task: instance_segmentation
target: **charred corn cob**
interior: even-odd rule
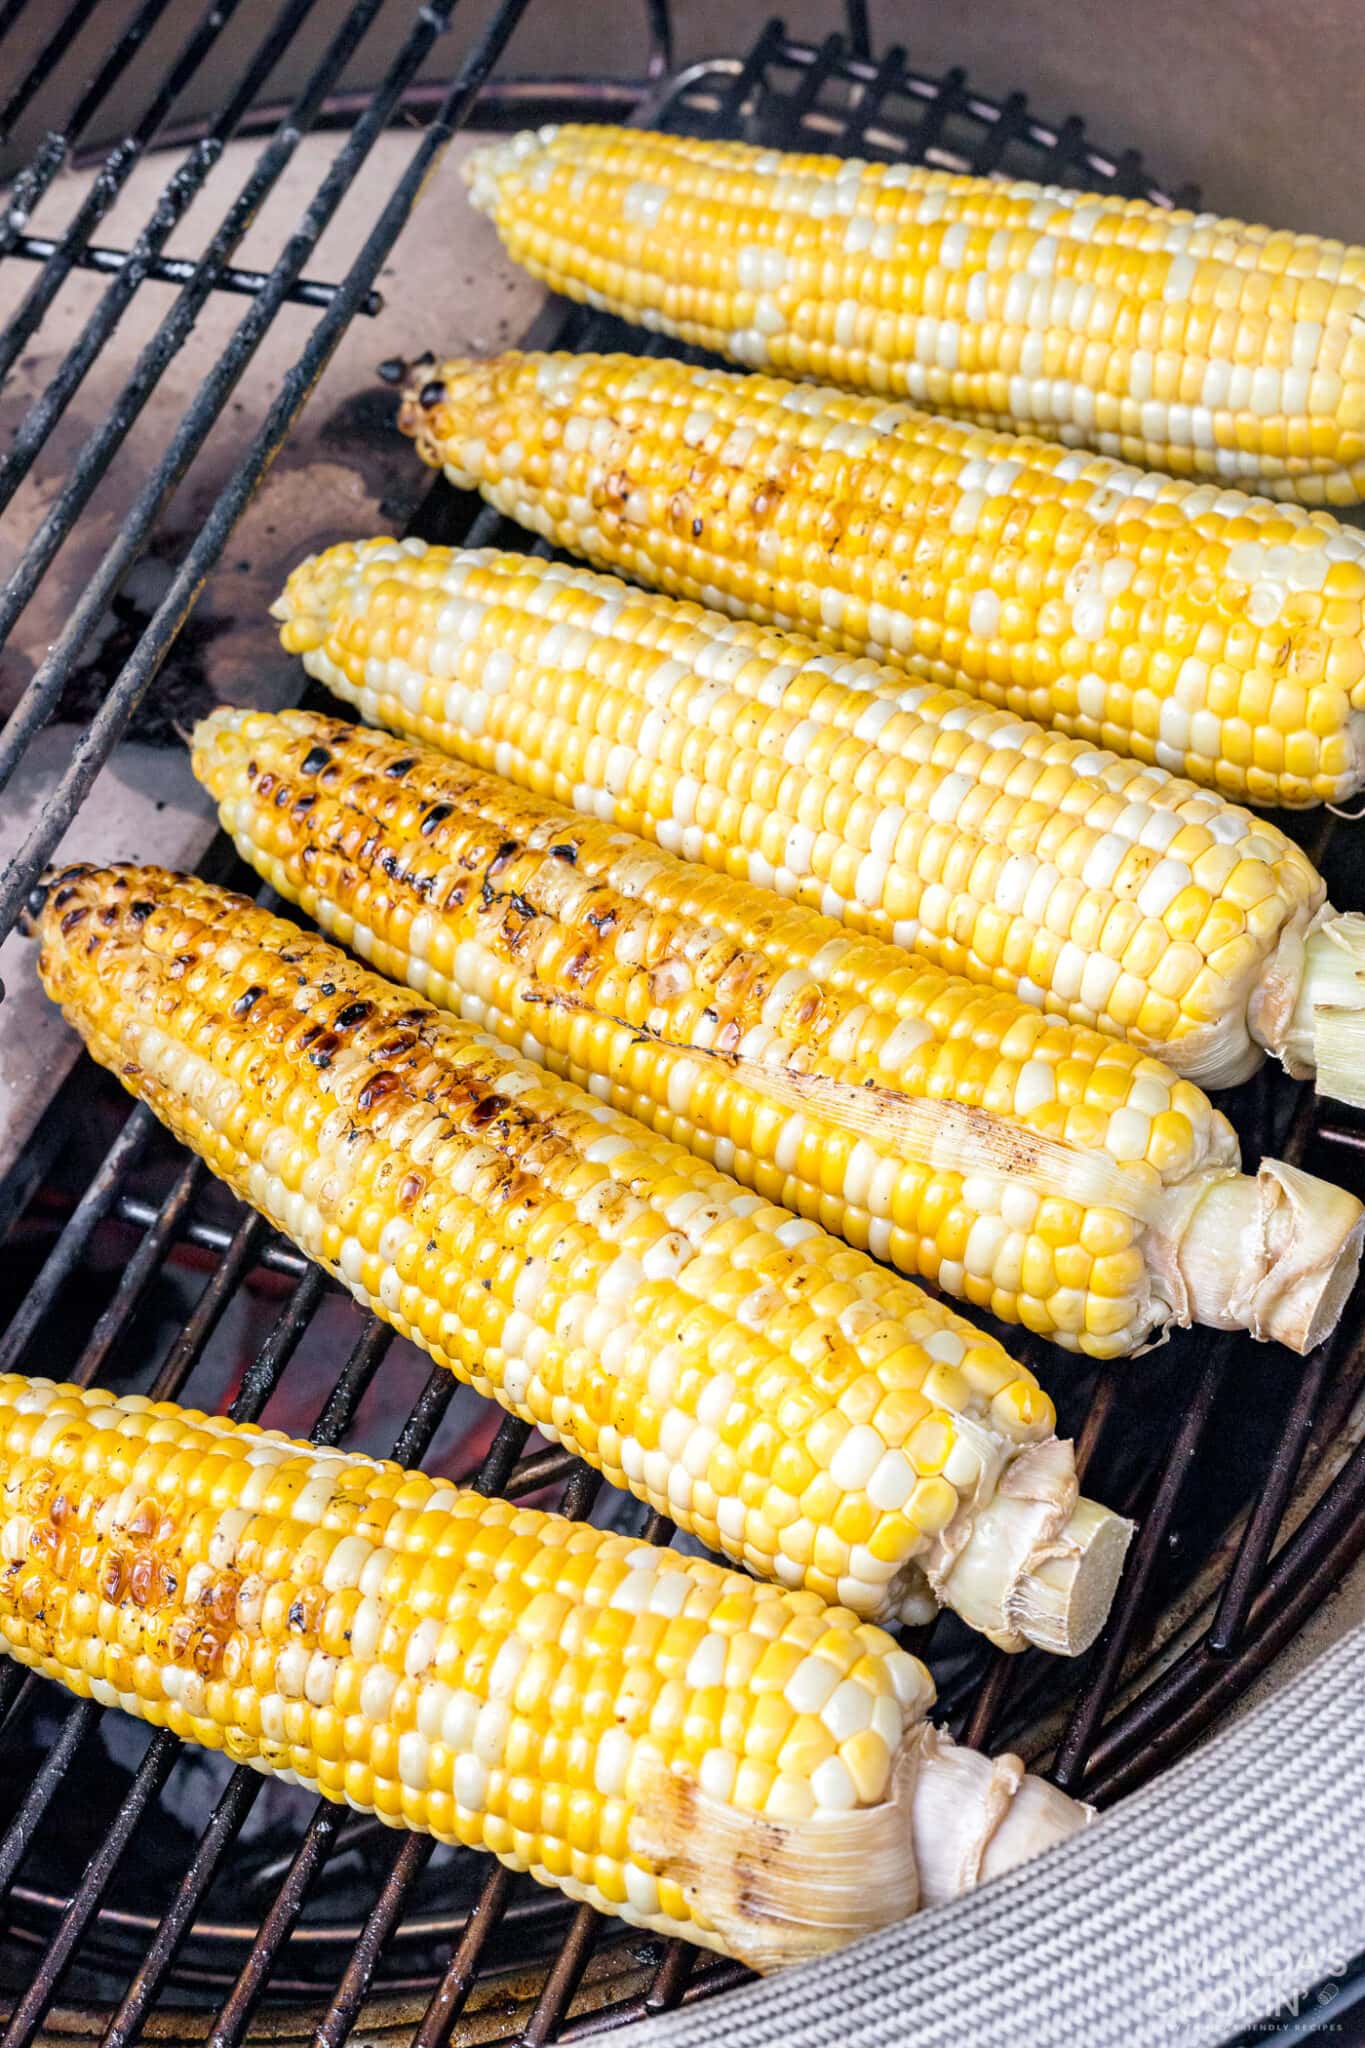
[[[474,204],[491,216],[512,257],[559,292],[759,367],[901,397],[998,427],[1013,425],[1164,471],[1244,486],[1312,504],[1352,502],[1365,494],[1365,248],[1058,187],[609,127],[565,125],[487,144],[464,165]]]
[[[508,355],[483,363],[452,362],[417,371],[400,416],[424,458],[567,550],[713,608],[812,633],[835,648],[892,662],[929,681],[957,685],[1006,710],[1251,801],[1288,805],[1343,801],[1365,784],[1365,535],[1309,513],[1124,468],[1108,460],[930,418],[871,398],[633,357]]]
[[[150,1400],[8,1376],[0,1383],[0,1650],[76,1692],[399,1826],[491,1852],[509,1866],[631,1922],[739,1956],[763,1971],[801,1959],[969,1888],[1082,1827],[1090,1812],[1004,1756],[992,1762],[939,1734],[924,1717],[935,1696],[928,1671],[880,1630],[816,1598],[547,1514],[456,1490],[448,1481]]]
[[[876,1617],[924,1612],[926,1588],[1008,1647],[1032,1641],[1077,1649],[1106,1611],[1131,1525],[1078,1496],[1071,1447],[1056,1441],[1048,1397],[995,1343],[905,1281],[612,1110],[241,897],[154,868],[67,869],[36,908],[43,981],[93,1053],[232,1186],[368,1306],[450,1369],[738,1562]]]
[[[1277,1336],[1303,1351],[1331,1328],[1357,1266],[1363,1213],[1353,1198],[1273,1161],[1254,1182],[1239,1173],[1235,1133],[1198,1090],[1138,1050],[909,960],[886,942],[852,939],[820,914],[698,868],[424,748],[301,711],[276,716],[221,708],[196,729],[194,766],[243,856],[282,894],[375,965],[726,1168],[758,1191],[997,1315],[1101,1357],[1136,1349],[1157,1325],[1196,1320]]]
[[[656,841],[687,859],[756,882],[1078,1024],[1124,1036],[1204,1086],[1226,1086],[1251,1074],[1267,1049],[1332,1096],[1365,1099],[1365,920],[1330,911],[1323,882],[1300,849],[1273,825],[1194,787],[870,664],[821,654],[809,641],[733,622],[562,564],[380,540],[338,546],[299,566],[276,607],[286,648],[365,717]]]

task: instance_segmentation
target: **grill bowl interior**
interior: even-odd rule
[[[472,1855],[390,1832],[60,1695],[0,1666],[0,2006],[12,2009],[3,2048],[24,2048],[42,2024],[128,2042],[152,2011],[165,2038],[233,2043],[251,2032],[340,2043],[352,2026],[420,2041],[570,2038],[722,1990],[744,1974],[731,1964],[607,1924]],[[1087,1462],[1087,1488],[1142,1523],[1112,1620],[1097,1649],[1077,1664],[996,1654],[947,1616],[912,1641],[935,1669],[943,1717],[966,1739],[1016,1748],[1101,1805],[1143,1781],[1187,1745],[1249,1684],[1365,1545],[1364,1344],[1349,1306],[1336,1338],[1304,1366],[1271,1347],[1189,1332],[1140,1362],[1103,1367],[1001,1333],[1042,1374]],[[0,1273],[0,1363],[142,1388],[173,1385],[190,1402],[263,1415],[269,1423],[417,1461],[477,1484],[669,1540],[669,1528],[452,1382],[367,1318],[211,1183],[107,1078],[82,1061],[0,1195],[8,1256]],[[922,77],[897,50],[861,56],[853,36],[795,44],[771,23],[746,57],[703,63],[661,80],[636,110],[649,123],[782,145],[886,155],[1190,202],[1156,184],[1137,155],[1094,146],[1079,121],[1042,122],[1022,98],[983,99],[962,74]],[[1365,1128],[1282,1077],[1265,1074],[1223,1100],[1251,1159],[1271,1151],[1365,1192]],[[526,548],[527,536],[437,481],[408,527],[430,539]],[[1289,823],[1325,872],[1337,903],[1365,901],[1359,836],[1324,812]],[[602,316],[550,302],[527,344],[664,351],[667,345]],[[113,695],[150,687],[171,641],[152,618],[113,683]],[[475,103],[472,86],[456,110],[488,123],[521,120],[535,91],[498,88]],[[622,82],[582,86],[582,111],[620,110]],[[389,112],[426,120],[437,103],[426,88],[403,101],[400,85]],[[341,122],[365,118],[366,95],[317,102]],[[226,336],[240,305],[212,295],[207,314]],[[242,882],[219,841],[204,871]]]

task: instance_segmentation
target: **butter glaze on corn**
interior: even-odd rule
[[[1123,467],[1107,459],[966,426],[830,389],[628,356],[504,355],[480,364],[458,361],[418,370],[399,417],[424,457],[519,521],[594,562],[717,609],[814,634],[836,648],[883,659],[1095,744],[1187,776],[1234,797],[1283,806],[1345,801],[1365,783],[1365,537],[1331,518]]]
[[[910,399],[998,427],[1016,426],[1178,475],[1234,483],[1312,504],[1349,503],[1365,495],[1365,250],[1342,242],[1054,186],[601,126],[567,125],[488,143],[463,165],[473,203],[491,216],[512,257],[558,292],[758,367]]]
[[[740,1180],[909,1272],[1070,1347],[1107,1357],[1137,1348],[1158,1324],[1205,1319],[1308,1347],[1322,1338],[1353,1272],[1359,1205],[1272,1161],[1256,1186],[1239,1175],[1235,1133],[1196,1088],[1132,1046],[1043,1016],[1011,995],[981,990],[744,882],[723,878],[425,748],[306,712],[267,714],[220,708],[196,728],[193,764],[241,853],[271,885],[371,963],[733,1172]],[[1321,1205],[1343,1234],[1310,1280],[1303,1239]],[[939,1119],[926,1152],[909,1149],[896,1117],[908,1097]],[[1268,1270],[1269,1220],[1284,1206],[1302,1220]],[[811,1078],[797,1108],[770,1092],[795,1072]],[[871,1128],[839,1119],[869,1103]],[[1088,1193],[1090,1169],[1103,1165],[1102,1186]]]
[[[962,1751],[923,1719],[935,1696],[928,1672],[881,1631],[842,1608],[562,1518],[457,1490],[447,1481],[138,1397],[0,1376],[0,1650],[77,1693],[384,1821],[478,1849],[607,1913],[774,1969],[966,1889],[1083,1826],[1090,1811],[1024,1772],[1017,1759]]]
[[[1331,913],[1322,880],[1300,849],[1272,824],[1156,769],[1144,769],[873,663],[822,653],[812,642],[715,615],[580,569],[523,557],[378,540],[343,544],[299,565],[276,607],[284,642],[317,678],[368,718],[657,842],[688,860],[755,882],[1074,1022],[1125,1037],[1205,1086],[1226,1086],[1253,1073],[1267,1046],[1297,1075],[1321,1066],[1324,1091],[1359,1099],[1362,1069],[1323,1036],[1360,1018],[1361,918]]]
[[[42,981],[93,1053],[234,1188],[378,1314],[466,1380],[755,1573],[832,1596],[872,1618],[924,1612],[926,1587],[1004,1644],[1078,1647],[1101,1625],[1131,1526],[1078,1496],[1071,1446],[1057,1443],[1047,1395],[997,1344],[913,1286],[623,1116],[241,897],[155,868],[68,869],[54,878],[37,918]]]

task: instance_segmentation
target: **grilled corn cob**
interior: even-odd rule
[[[301,711],[276,716],[221,708],[196,728],[194,766],[243,856],[282,894],[375,965],[726,1168],[758,1191],[989,1311],[1100,1357],[1135,1350],[1158,1324],[1199,1320],[1276,1336],[1303,1351],[1331,1328],[1357,1266],[1363,1214],[1354,1199],[1273,1161],[1254,1182],[1239,1173],[1235,1133],[1198,1090],[1135,1049],[909,960],[885,942],[853,940],[820,914],[724,879],[424,748]]]
[[[688,859],[766,886],[1078,1024],[1124,1036],[1206,1087],[1246,1079],[1268,1048],[1296,1075],[1316,1072],[1323,1093],[1365,1099],[1365,920],[1330,911],[1323,882],[1301,850],[1273,825],[1162,773],[1098,753],[939,688],[818,651],[809,641],[733,622],[562,564],[382,540],[340,545],[298,567],[277,606],[284,645],[362,715],[658,842]]]
[[[447,363],[417,371],[399,416],[425,459],[566,549],[713,608],[811,633],[836,648],[889,661],[928,681],[959,685],[999,707],[1241,798],[1285,806],[1344,801],[1365,784],[1365,536],[1318,515],[1126,469],[1106,459],[954,424],[837,391],[624,356],[509,355],[483,363]]]
[[[758,367],[902,397],[999,427],[1013,425],[1179,475],[1235,483],[1312,504],[1347,503],[1365,495],[1365,249],[1142,202],[1011,181],[608,127],[565,125],[488,144],[465,162],[473,203],[491,216],[512,257],[559,292]]]
[[[478,1849],[612,1915],[776,1969],[969,1888],[1082,1827],[1090,1812],[1005,1756],[992,1762],[939,1734],[924,1717],[935,1696],[928,1671],[880,1630],[816,1598],[547,1514],[456,1490],[448,1481],[162,1403],[7,1375],[0,1385],[0,1650],[76,1692],[398,1826]]]
[[[924,1613],[926,1588],[1007,1647],[1031,1641],[1074,1650],[1093,1637],[1110,1599],[1131,1525],[1078,1496],[1071,1447],[1056,1440],[1048,1397],[995,1343],[911,1285],[584,1094],[238,896],[154,868],[65,870],[36,907],[42,980],[94,1054],[233,1187],[378,1314],[456,1373],[738,1562],[876,1617]]]

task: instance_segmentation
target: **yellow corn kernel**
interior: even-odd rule
[[[959,1755],[921,1719],[934,1697],[929,1673],[886,1635],[801,1593],[758,1584],[714,1564],[453,1488],[450,1482],[136,1396],[0,1375],[1,1651],[77,1692],[266,1771],[289,1771],[308,1787],[444,1841],[486,1849],[542,1882],[585,1887],[596,1905],[643,1926],[775,1967],[882,1924],[918,1903],[911,1812],[893,1810],[908,1785],[948,1764],[947,1793],[993,1823],[1000,1794],[987,1761]],[[833,1854],[896,1852],[847,1918],[798,1906],[829,1888],[824,1828],[841,1830]],[[664,1681],[657,1696],[675,1701],[666,1730],[641,1715],[642,1677],[660,1678],[656,1626],[685,1604],[691,1617],[688,1673]],[[623,1630],[583,1663],[540,1626],[547,1597],[592,1627],[609,1612]],[[783,1661],[786,1691],[762,1691],[733,1657],[746,1619],[762,1626],[766,1661]],[[237,1452],[273,1502],[246,1513],[220,1496],[224,1451]],[[358,1614],[346,1581],[365,1577],[374,1621],[333,1656],[319,1647],[331,1619]],[[520,1558],[501,1619],[491,1623],[484,1564],[491,1545]],[[87,1587],[101,1590],[130,1647],[122,1650],[92,1618],[73,1634],[69,1610]],[[233,1650],[254,1672],[250,1686],[228,1686],[218,1677]],[[397,1484],[409,1512],[374,1527]],[[589,1560],[597,1609],[582,1605],[581,1560]],[[408,1594],[430,1576],[434,1597],[420,1610]],[[733,1856],[764,1873],[733,1884]],[[252,1603],[247,1588],[265,1576],[272,1599]],[[683,1735],[698,1719],[710,1734],[693,1749]],[[1083,1813],[1055,1804],[1063,1829]],[[786,1835],[773,1821],[817,1823]]]
[[[1032,1375],[909,1282],[747,1195],[737,1184],[634,1123],[349,960],[330,945],[214,886],[149,868],[71,869],[52,878],[38,920],[43,981],[90,1047],[226,1180],[380,1315],[409,1328],[432,1356],[683,1525],[702,1527],[755,1572],[798,1584],[816,1572],[858,1613],[895,1614],[908,1565],[947,1585],[942,1488],[970,1510],[984,1482],[936,1480],[927,1521],[905,1507],[921,1478],[911,1458],[879,1437],[870,1420],[904,1377],[882,1378],[882,1361],[911,1358],[925,1400],[954,1435],[965,1421],[997,1431],[1002,1466],[1047,1432],[1051,1409]],[[830,1482],[814,1547],[803,1530],[800,1562],[783,1548],[783,1532],[815,1511],[770,1477],[789,1436]],[[1002,1637],[1028,1596],[1029,1559],[1005,1559],[986,1529],[981,1542],[998,1572]],[[943,1352],[982,1358],[1004,1382],[987,1419],[981,1398]],[[899,1561],[870,1556],[866,1542],[886,1518],[904,1511],[912,1540]],[[491,1540],[484,1610],[492,1626],[518,1568]],[[296,1470],[247,1479],[241,1499],[280,1513]],[[537,1640],[553,1641],[569,1615],[548,1589],[530,1607]],[[373,1204],[385,1217],[373,1254],[351,1232]],[[532,1226],[567,1209],[576,1223],[542,1240]],[[222,1130],[245,1098],[254,1112],[235,1143]],[[420,1578],[404,1594],[419,1610],[428,1590]],[[415,1297],[412,1313],[395,1310],[403,1281]],[[373,1758],[376,1775],[394,1781],[393,1758]],[[1058,1486],[1066,1487],[1069,1453],[1058,1453]],[[1101,1616],[1112,1576],[1086,1614]],[[595,1396],[610,1383],[609,1421]]]
[[[1365,599],[1328,597],[1325,580],[1338,559],[1365,570],[1365,537],[1330,518],[1030,439],[835,390],[627,356],[512,356],[423,368],[400,415],[423,458],[567,549],[683,598],[811,634],[833,650],[882,661],[926,684],[962,688],[1019,718],[1040,720],[1081,742],[1073,760],[1101,745],[1233,796],[1288,806],[1345,801],[1365,782],[1365,754],[1350,715],[1365,709],[1365,676],[1328,660],[1331,620],[1345,611],[1347,645],[1365,640]],[[853,894],[852,841],[836,808],[843,847],[831,887]],[[779,837],[767,789],[758,798],[770,866]],[[496,428],[514,437],[510,469],[489,457]],[[990,953],[1014,941],[1006,925],[986,923]],[[1333,692],[1310,716],[1310,694],[1327,681]]]
[[[1365,250],[1311,235],[1278,234],[1234,220],[1169,211],[1151,203],[924,168],[759,150],[747,144],[569,123],[485,144],[464,165],[474,204],[489,214],[513,257],[555,290],[753,365],[902,397],[999,427],[1015,423],[1166,471],[1316,504],[1348,502],[1365,494]],[[1001,620],[981,614],[966,627],[984,648],[1001,634]]]
[[[302,653],[311,672],[375,721],[525,786],[548,786],[551,795],[653,839],[671,854],[772,890],[982,984],[1007,979],[1013,992],[1078,1025],[1132,1034],[1182,1072],[1219,1086],[1247,1076],[1264,1055],[1248,1024],[1286,934],[1299,932],[1324,903],[1325,885],[1299,848],[1271,825],[1213,800],[1158,770],[1097,758],[1087,747],[929,685],[907,691],[902,677],[817,652],[811,642],[718,618],[559,564],[375,541],[341,546],[299,567],[281,599],[285,644]],[[1182,940],[1164,918],[1210,861],[1209,815],[1217,818],[1218,915]],[[422,658],[401,673],[386,662],[378,681],[370,647],[400,600],[417,612]],[[701,825],[703,794],[738,798],[763,759],[788,763],[772,805],[738,805],[724,833]],[[836,791],[818,757],[823,742],[849,750],[844,777],[896,792],[834,825]],[[988,967],[970,943],[976,923],[992,906],[1012,919],[1007,967]],[[849,1163],[812,1144],[794,1163],[828,1192]],[[893,871],[921,885],[912,917],[894,915],[887,892]],[[1027,1070],[1027,1093],[1040,1106],[1057,1086],[1056,1056]],[[637,759],[652,766],[646,800],[629,794],[627,769]],[[784,847],[777,866],[759,850],[778,811]],[[406,892],[386,882],[376,905],[394,920]],[[277,863],[287,872],[298,832],[286,822]],[[700,1101],[729,1099],[701,1078],[690,1085]],[[664,405],[660,431],[677,428],[677,405]],[[596,377],[615,404],[610,363]],[[742,745],[732,737],[741,711],[749,725]],[[531,743],[529,710],[546,712]]]

